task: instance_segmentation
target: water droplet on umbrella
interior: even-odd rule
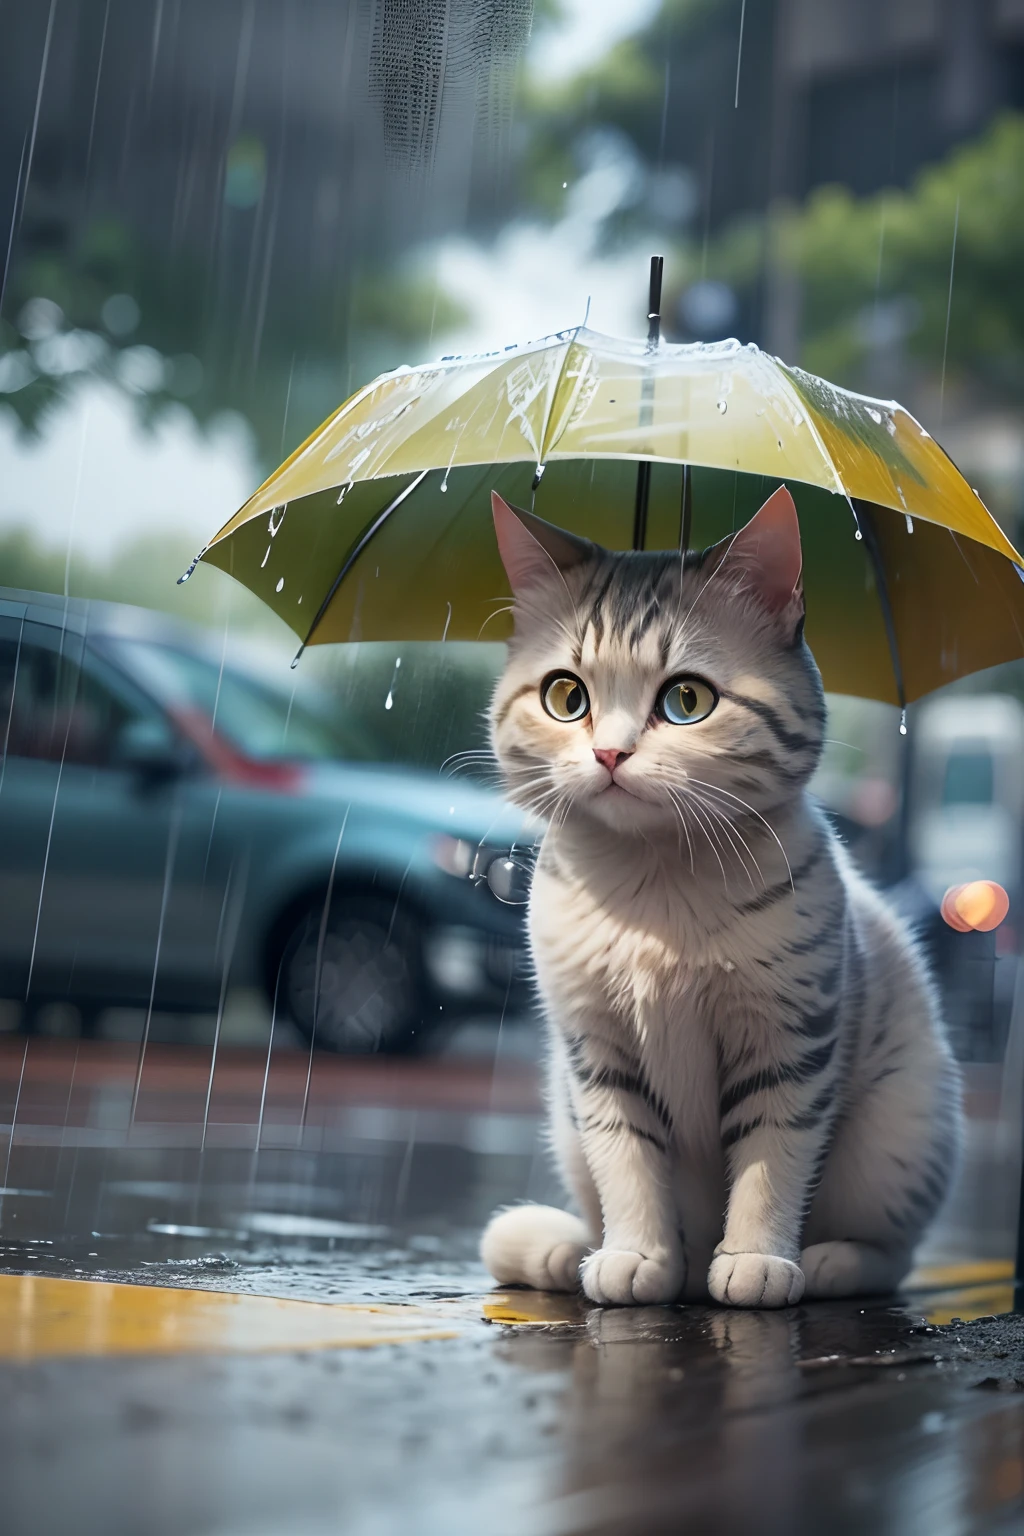
[[[881,413],[870,407],[867,408],[867,413],[876,424],[881,424],[882,420]]]
[[[906,516],[906,522],[907,532],[911,535],[914,531],[914,527],[912,517],[908,513]]]
[[[265,554],[261,563],[261,569],[265,567],[268,559],[271,552],[271,546],[268,544]]]
[[[566,181],[563,181],[562,186],[563,189],[566,189],[568,185]]]
[[[717,402],[717,409],[719,413],[723,415],[727,413],[728,406],[727,401],[723,399],[719,399]]]
[[[907,736],[906,710],[904,707],[901,711],[899,730],[901,735]]]
[[[278,579],[276,586],[276,592],[280,593],[283,589],[284,585],[284,577]]]
[[[449,471],[446,470],[444,477],[440,486],[440,490],[442,493],[446,493],[448,488],[448,475]]]
[[[341,505],[351,487],[351,482],[346,482],[340,487],[337,499],[337,505]]]
[[[855,532],[855,538],[857,541],[861,541],[863,537],[862,531],[858,528]]]

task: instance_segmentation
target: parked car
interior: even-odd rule
[[[523,850],[536,835],[523,817],[490,791],[435,774],[366,760],[367,749],[324,709],[225,660],[204,635],[141,610],[0,588],[0,994],[30,1004],[70,999],[88,1024],[109,1005],[192,1011],[217,1008],[231,985],[254,985],[311,1040],[337,1050],[397,1049],[411,1044],[458,1011],[498,1009],[521,996]]]

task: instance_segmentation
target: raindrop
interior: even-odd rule
[[[881,424],[882,418],[881,413],[873,408],[869,407],[867,409],[867,413],[876,424]]]
[[[340,487],[337,499],[337,505],[341,505],[346,496],[351,488],[351,482],[346,482]]]
[[[907,532],[911,535],[914,531],[914,527],[912,518],[910,514],[906,514],[906,522]]]
[[[442,493],[446,493],[448,488],[448,477],[449,471],[446,470],[444,477],[440,486],[440,490]]]
[[[391,682],[384,706],[386,710],[391,710],[393,706],[393,695],[399,669],[401,665],[401,656],[396,658],[395,666]]]
[[[563,189],[567,189],[567,181],[563,181],[562,186]]]
[[[728,407],[726,399],[719,399],[717,402],[717,410],[722,415],[726,415]]]
[[[535,472],[532,483],[531,489],[536,490],[545,472],[546,466],[542,463],[538,463]]]
[[[271,546],[268,544],[265,554],[261,563],[261,569],[265,567],[268,559],[271,552]]]
[[[862,531],[858,528],[855,532],[855,538],[857,541],[861,541],[863,537]]]
[[[279,508],[273,508],[270,513],[268,525],[268,530],[272,538],[276,536],[282,526],[287,509],[287,503]],[[275,514],[279,512],[280,513],[275,523]]]
[[[282,576],[278,581],[275,588],[276,592],[280,593],[283,589],[284,585],[284,579]]]
[[[906,708],[902,708],[901,712],[899,730],[902,736],[907,736]]]

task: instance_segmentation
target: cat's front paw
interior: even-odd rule
[[[797,1264],[780,1257],[755,1253],[738,1253],[720,1252],[713,1258],[708,1275],[708,1287],[714,1300],[726,1306],[756,1308],[775,1308],[797,1304],[804,1293],[805,1276]]]
[[[597,1305],[654,1305],[676,1301],[685,1285],[687,1269],[683,1252],[671,1253],[663,1250],[649,1256],[634,1251],[609,1248],[601,1248],[587,1256],[580,1267],[584,1293]]]

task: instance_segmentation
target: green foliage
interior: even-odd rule
[[[838,186],[820,189],[802,210],[789,213],[783,224],[783,256],[800,274],[803,298],[804,360],[811,370],[846,379],[855,372],[871,346],[871,316],[880,304],[904,302],[909,348],[927,365],[940,367],[948,349],[947,365],[1019,395],[1024,387],[1024,116],[1007,116],[998,121],[981,139],[954,152],[945,163],[924,170],[908,191],[890,191],[860,201]]]
[[[65,551],[39,542],[23,526],[0,535],[0,582],[6,587],[62,594],[101,601],[122,602],[165,612],[176,618],[206,624],[221,622],[229,601],[233,623],[284,640],[291,635],[279,619],[247,591],[214,568],[200,565],[187,584],[178,586],[178,578],[196,553],[188,536],[146,534],[122,546],[108,565],[73,552],[69,561]]]
[[[416,643],[399,647],[378,642],[327,647],[306,653],[316,675],[337,695],[346,718],[370,739],[377,742],[383,759],[441,769],[452,754],[486,748],[485,710],[504,657],[504,646],[479,643]],[[491,778],[486,763],[477,757],[447,764],[457,777]]]

